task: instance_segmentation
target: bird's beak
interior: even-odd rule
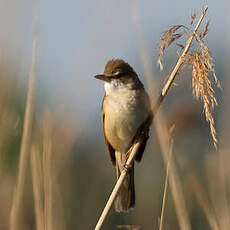
[[[110,78],[102,74],[98,75],[96,75],[95,78],[101,80],[108,82],[110,81]]]

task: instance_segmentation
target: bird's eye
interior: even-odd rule
[[[125,75],[125,73],[120,71],[117,71],[113,73],[113,76],[117,78],[119,78]]]
[[[115,71],[113,75],[116,76],[120,75],[121,72],[120,71],[116,71],[116,73]]]

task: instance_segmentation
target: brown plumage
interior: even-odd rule
[[[96,78],[104,80],[106,92],[103,99],[102,108],[102,113],[101,113],[104,131],[105,143],[112,162],[116,167],[116,174],[118,179],[129,156],[127,152],[132,145],[135,138],[152,116],[151,108],[149,98],[142,84],[137,75],[130,65],[119,59],[109,61],[107,64],[103,75],[97,75]],[[115,204],[116,211],[121,212],[126,212],[135,205],[134,173],[134,162],[131,168],[119,191]],[[140,161],[142,157],[148,137],[146,136],[136,156],[136,161]]]

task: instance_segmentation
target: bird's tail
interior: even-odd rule
[[[129,211],[129,209],[134,207],[135,203],[135,196],[134,177],[134,162],[126,177],[120,189],[116,198],[115,205],[115,210],[118,212],[125,212]],[[127,158],[126,154],[120,152],[116,152],[116,171],[117,179],[118,179],[123,169],[126,162]]]

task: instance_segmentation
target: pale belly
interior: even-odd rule
[[[116,96],[115,100],[107,100],[107,105],[111,109],[105,110],[105,118],[104,122],[105,128],[105,134],[107,139],[114,149],[118,151],[125,152],[131,147],[131,143],[138,129],[143,122],[147,119],[149,112],[149,108],[146,101],[142,98],[138,99],[131,98],[130,100],[124,100],[124,97],[120,98]]]

